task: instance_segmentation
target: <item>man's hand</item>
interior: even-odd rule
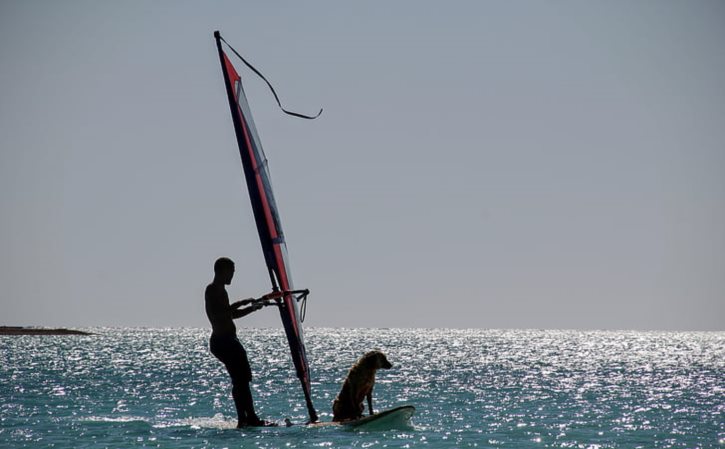
[[[229,306],[233,309],[237,309],[243,306],[253,303],[256,299],[250,298],[248,299],[240,300],[233,303]]]
[[[252,306],[250,307],[251,311],[256,311],[261,309],[265,306],[263,304],[259,303]]]
[[[271,292],[262,296],[258,299],[252,298],[241,300],[231,304],[231,309],[236,310],[240,308],[240,307],[250,305],[244,310],[248,311],[246,313],[241,315],[237,315],[237,317],[243,316],[247,313],[250,313],[259,310],[265,306],[270,305],[277,305],[270,301],[277,298],[283,297],[285,293],[277,291],[278,292]]]
[[[284,292],[278,291],[274,291],[276,292],[271,292],[262,296],[260,299],[265,300],[270,300],[280,298],[284,296]]]

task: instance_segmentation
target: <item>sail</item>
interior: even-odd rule
[[[220,33],[216,31],[215,36],[226,87],[230,108],[248,191],[265,260],[269,273],[273,289],[287,292],[279,302],[279,309],[297,375],[301,382],[311,422],[315,422],[318,418],[311,400],[311,388],[310,375],[297,300],[291,292],[294,290],[287,254],[286,244],[271,184],[267,163],[242,85],[241,78],[222,48]]]

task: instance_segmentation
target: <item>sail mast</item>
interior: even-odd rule
[[[222,49],[220,32],[214,32],[236,136],[248,191],[265,260],[273,289],[285,292],[284,296],[278,302],[281,317],[298,377],[302,385],[309,416],[311,422],[316,422],[318,417],[311,400],[311,382],[299,312],[296,300],[287,258],[286,245],[275,200],[273,195],[269,174],[261,145],[243,89],[240,77]]]

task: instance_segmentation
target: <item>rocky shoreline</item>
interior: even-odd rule
[[[0,336],[5,335],[15,336],[30,335],[92,335],[91,333],[82,331],[62,328],[48,328],[32,327],[10,326],[0,326]]]

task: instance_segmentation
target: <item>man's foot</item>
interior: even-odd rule
[[[258,419],[239,421],[236,428],[251,427],[275,427],[279,425],[276,422]]]
[[[252,426],[261,427],[275,427],[279,425],[276,422],[258,419],[251,424]]]

